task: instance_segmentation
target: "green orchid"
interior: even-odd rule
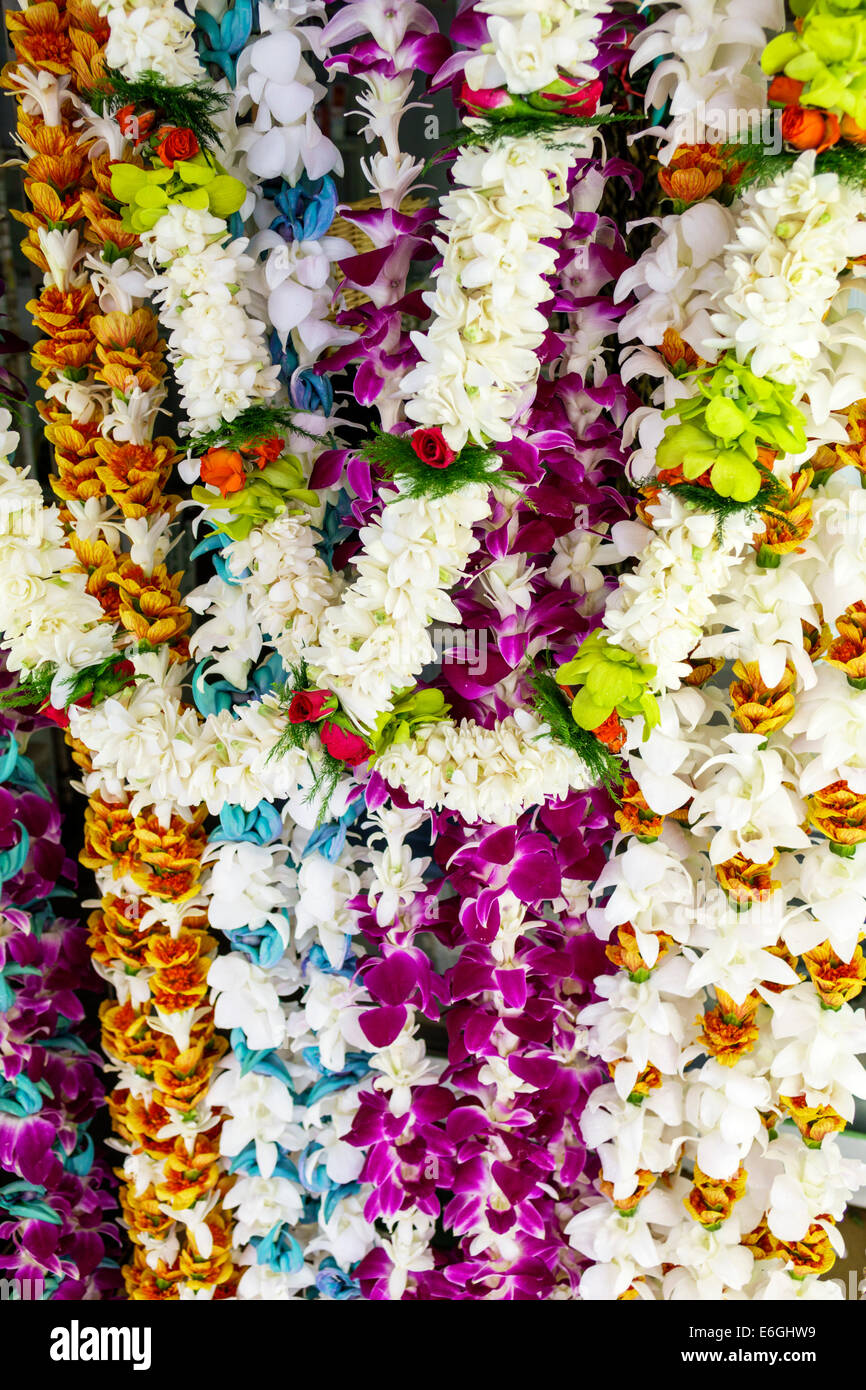
[[[646,733],[659,722],[660,715],[656,699],[647,687],[656,674],[656,665],[641,662],[631,653],[610,643],[603,634],[595,632],[585,640],[574,659],[560,667],[556,673],[557,684],[579,688],[572,701],[571,712],[575,723],[584,730],[591,731],[603,724],[615,710],[623,718],[644,714]]]
[[[711,486],[720,495],[746,504],[759,493],[763,477],[757,464],[760,446],[785,454],[802,452],[806,446],[805,420],[792,401],[794,389],[757,376],[746,366],[727,353],[717,365],[694,374],[698,394],[679,402],[666,413],[678,415],[680,423],[669,425],[657,451],[657,467],[662,471],[681,467],[685,478],[691,482],[709,469]]]
[[[195,210],[206,211],[225,220],[241,208],[246,196],[244,184],[227,174],[206,155],[198,154],[191,160],[178,160],[171,169],[159,163],[148,170],[131,164],[116,164],[111,169],[112,196],[120,203],[125,205],[122,219],[124,227],[139,234],[152,228],[164,215],[170,204],[177,203]]]
[[[858,126],[866,126],[866,14],[861,0],[793,0],[792,11],[802,21],[801,32],[791,31],[775,36],[764,50],[761,60],[762,69],[769,74],[783,71],[791,79],[809,84],[800,98],[800,104],[851,117]]]
[[[393,709],[378,716],[370,740],[376,757],[381,756],[390,746],[408,742],[417,726],[444,719],[451,710],[440,690],[411,687],[395,693]]]

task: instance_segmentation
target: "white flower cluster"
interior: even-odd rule
[[[664,143],[659,156],[666,163],[679,144],[744,140],[755,130],[751,123],[757,118],[760,135],[762,114],[768,115],[766,99],[767,83],[758,63],[767,39],[766,32],[785,28],[784,0],[679,0],[663,9],[634,39],[631,73],[653,64],[646,91],[647,108],[665,112]]]
[[[373,726],[378,715],[392,709],[392,691],[408,686],[437,655],[427,629],[433,621],[460,625],[460,616],[447,592],[461,576],[477,544],[472,528],[489,515],[488,488],[474,484],[443,497],[417,500],[384,491],[381,517],[359,531],[362,550],[355,561],[358,577],[343,592],[339,602],[326,610],[319,620],[317,642],[305,654],[320,686],[333,690],[352,719],[365,729]]]
[[[812,529],[774,566],[758,560],[763,521],[728,517],[719,544],[712,519],[663,496],[646,510],[654,532],[622,523],[612,532],[618,547],[639,557],[602,619],[613,640],[658,666],[659,724],[645,738],[641,720],[628,720],[627,767],[657,822],[617,838],[607,866],[591,891],[590,925],[624,955],[618,973],[595,982],[599,999],[582,1012],[589,1052],[607,1063],[612,1081],[591,1095],[582,1123],[584,1140],[599,1153],[607,1199],[578,1212],[567,1228],[573,1245],[594,1263],[581,1278],[580,1298],[817,1299],[842,1297],[839,1287],[809,1272],[845,1249],[835,1224],[866,1175],[866,1166],[842,1158],[835,1132],[866,1092],[866,1027],[835,981],[842,964],[855,976],[866,903],[863,863],[810,828],[810,796],[846,777],[855,796],[866,792],[863,697],[810,639],[866,595],[858,478],[842,473],[808,492]],[[862,251],[862,198],[831,175],[815,175],[811,153],[766,187],[748,193],[727,212],[709,201],[663,221],[652,247],[620,284],[618,298],[637,293],[620,335],[642,345],[626,349],[625,372],[659,378],[655,404],[674,408],[684,389],[655,350],[671,328],[705,361],[731,349],[759,375],[795,385],[813,440],[843,440],[843,421],[831,414],[866,394],[858,336],[847,317],[847,267]],[[669,7],[637,38],[634,67],[656,61],[648,96],[656,106],[671,95],[668,147],[704,139],[710,101],[735,118],[738,93],[764,89],[755,62],[777,7],[685,0]],[[741,690],[755,687],[754,725],[736,719],[730,673],[694,689],[690,663],[736,661]],[[643,461],[651,464],[665,424],[660,413],[643,411],[633,423]],[[802,457],[776,460],[774,470],[784,483],[815,453],[814,443]],[[794,700],[775,719],[770,696],[779,688]],[[769,704],[761,718],[761,681]]]
[[[62,704],[62,687],[80,670],[105,660],[114,649],[114,629],[105,620],[99,601],[87,592],[87,577],[67,543],[58,507],[44,507],[40,485],[24,471],[16,468],[8,461],[18,445],[18,434],[11,430],[12,417],[6,409],[0,410],[0,622],[7,667],[14,672],[34,673],[49,662],[57,667],[53,690]]]
[[[431,809],[447,809],[458,813],[467,823],[514,824],[526,808],[543,803],[547,797],[560,798],[591,785],[585,764],[572,750],[544,735],[549,731],[527,709],[519,709],[487,729],[466,718],[457,725],[446,721],[422,726],[411,742],[393,745],[377,762],[377,769],[388,784],[404,789],[410,800]]]
[[[502,140],[489,149],[471,146],[461,151],[452,168],[458,188],[441,200],[440,236],[434,241],[443,258],[434,291],[425,297],[434,317],[428,332],[411,335],[423,360],[403,381],[407,417],[421,425],[441,427],[450,447],[459,450],[467,442],[506,442],[511,436],[511,423],[531,402],[539,369],[537,352],[548,326],[540,307],[554,294],[545,278],[555,268],[556,248],[545,244],[571,224],[572,216],[565,208],[568,166],[591,151],[595,132],[577,127],[559,138],[574,141],[567,152],[552,149],[533,136]]]
[[[176,6],[173,0],[98,0],[98,11],[109,20],[110,31],[104,57],[108,67],[119,71],[131,81],[156,72],[168,85],[179,86],[200,81],[206,75],[199,62],[194,38],[195,21]]]
[[[476,12],[487,16],[488,43],[466,62],[465,77],[468,85],[475,90],[505,86],[512,95],[523,95],[537,92],[559,80],[562,71],[572,78],[590,82],[598,76],[593,61],[597,53],[596,40],[602,28],[602,16],[610,11],[611,6],[601,0],[542,0],[528,7],[523,0],[480,0]]]
[[[687,660],[712,623],[719,598],[724,593],[751,540],[754,524],[739,514],[727,520],[720,540],[715,515],[694,510],[671,494],[663,494],[647,511],[652,520],[654,531],[635,522],[616,523],[611,535],[623,554],[638,554],[637,568],[621,577],[619,589],[608,599],[602,623],[612,641],[658,669],[651,685],[658,690],[676,690],[691,670]]]
[[[226,222],[205,210],[194,210],[173,202],[151,231],[142,234],[142,247],[153,268],[161,268],[148,285],[161,310],[161,320],[169,331],[169,353],[188,423],[180,429],[199,433],[216,427],[222,419],[230,421],[251,404],[271,399],[278,389],[278,367],[271,364],[263,324],[247,312],[248,294],[242,287],[253,264],[242,239],[226,242]]]
[[[331,573],[315,549],[313,530],[307,518],[285,513],[274,521],[252,531],[245,540],[233,542],[225,550],[226,565],[248,603],[252,620],[273,644],[287,668],[297,663],[306,650],[316,644],[323,615],[339,603],[343,581],[339,574]]]
[[[866,392],[866,354],[862,346],[862,313],[847,316],[837,305],[840,278],[851,260],[866,255],[866,195],[831,172],[815,174],[815,151],[807,151],[784,173],[767,186],[747,191],[737,207],[736,236],[723,255],[724,284],[719,295],[719,308],[710,315],[714,331],[705,345],[716,352],[731,349],[759,376],[795,386],[795,400],[807,394],[814,419],[823,424],[831,410],[843,409]]]

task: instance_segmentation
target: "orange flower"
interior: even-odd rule
[[[682,1201],[690,1215],[706,1229],[712,1231],[718,1229],[731,1213],[736,1203],[746,1194],[747,1171],[741,1165],[731,1177],[719,1180],[708,1177],[695,1161],[693,1173],[693,1188]]]
[[[201,459],[201,478],[204,483],[218,488],[224,498],[243,488],[246,476],[242,456],[238,451],[222,447],[209,449]]]
[[[46,438],[54,447],[54,457],[59,476],[51,478],[52,488],[60,499],[85,501],[91,497],[104,497],[104,489],[97,475],[98,458],[96,452],[100,422],[97,417],[85,423],[76,422],[69,415],[40,406],[39,413],[46,422],[44,433]]]
[[[18,59],[31,67],[60,75],[69,72],[73,48],[68,33],[68,20],[61,7],[53,3],[37,3],[23,10],[7,12],[5,18],[10,37]]]
[[[124,877],[129,871],[132,861],[129,850],[134,835],[135,821],[126,802],[110,803],[97,795],[90,798],[85,812],[84,849],[79,857],[81,863],[94,871],[111,867],[115,877]]]
[[[837,618],[836,624],[839,635],[830,645],[823,657],[827,662],[843,671],[851,684],[857,689],[866,689],[866,604],[858,600]]]
[[[842,137],[849,142],[861,145],[866,144],[866,129],[858,125],[848,114],[842,116],[840,128]]]
[[[638,1169],[636,1175],[638,1180],[638,1184],[635,1190],[629,1197],[618,1199],[614,1196],[615,1189],[613,1183],[601,1178],[599,1182],[599,1188],[612,1202],[617,1209],[624,1214],[629,1214],[635,1211],[643,1199],[652,1188],[657,1180],[658,1175],[649,1170],[643,1169]]]
[[[615,819],[621,831],[637,835],[644,843],[656,840],[662,832],[665,816],[658,815],[650,809],[642,794],[636,781],[630,777],[626,777],[619,793],[620,803],[615,812]]]
[[[830,1106],[814,1107],[807,1105],[805,1093],[794,1097],[779,1096],[779,1104],[788,1112],[795,1123],[806,1146],[810,1148],[820,1148],[825,1137],[829,1134],[842,1132],[846,1126],[846,1120]]]
[[[279,458],[285,446],[285,440],[276,436],[249,443],[244,450],[254,459],[259,469],[264,469],[268,463],[274,461]]]
[[[846,781],[840,779],[817,792],[808,802],[808,819],[812,825],[834,843],[853,852],[856,845],[866,840],[866,797],[852,792]]]
[[[635,1105],[642,1104],[643,1100],[654,1090],[660,1088],[662,1084],[662,1076],[658,1069],[652,1064],[648,1064],[638,1075],[627,1098],[628,1102]],[[614,1078],[617,1069],[624,1059],[618,1059],[607,1063],[610,1076]]]
[[[100,435],[94,446],[98,459],[96,472],[108,496],[119,505],[125,517],[137,518],[145,516],[159,509],[163,501],[162,492],[168,481],[176,456],[176,449],[172,440],[162,436],[144,444],[120,443]]]
[[[662,342],[657,349],[668,365],[675,369],[692,370],[701,364],[702,360],[694,350],[682,339],[677,331],[672,328],[666,328]]]
[[[134,820],[134,841],[130,847],[133,863],[131,871],[133,879],[148,895],[168,900],[181,901],[196,894],[201,871],[201,860],[206,844],[206,834],[202,826],[205,811],[201,807],[191,821],[177,815],[172,816],[168,826],[162,825],[155,815],[139,815]]]
[[[718,881],[727,896],[743,909],[754,903],[767,901],[780,886],[780,881],[772,879],[772,870],[778,861],[778,852],[769,863],[762,864],[754,863],[739,855],[715,866],[715,870]]]
[[[805,83],[788,77],[783,74],[778,74],[772,79],[768,91],[768,98],[770,102],[786,106],[799,104]]]
[[[840,139],[840,127],[838,118],[834,115],[812,108],[790,105],[783,109],[781,124],[782,140],[798,149],[803,150],[814,149],[820,154]]]
[[[695,658],[689,657],[686,662],[691,668],[690,673],[684,678],[683,683],[690,686],[700,687],[719,672],[724,664],[724,658]]]
[[[777,499],[761,513],[765,528],[756,534],[753,542],[758,553],[758,563],[770,566],[779,563],[771,557],[793,552],[802,553],[802,544],[812,531],[812,498],[806,494],[813,480],[814,474],[812,468],[804,468],[792,477],[792,486],[785,485],[781,480],[777,480],[779,489],[785,494],[781,500]]]
[[[836,954],[829,942],[825,941],[803,956],[803,960],[816,987],[822,1004],[828,1009],[837,1010],[858,996],[866,981],[866,964],[861,947],[857,946],[850,962],[843,962]]]
[[[703,1027],[698,1041],[706,1048],[707,1052],[725,1066],[734,1066],[743,1055],[753,1050],[758,1038],[758,1029],[754,1021],[756,1012],[761,1000],[757,995],[750,995],[742,1004],[738,1004],[720,988],[716,987],[717,1006],[697,1018],[696,1022]]]
[[[611,751],[615,753],[619,752],[625,743],[626,735],[625,727],[615,709],[603,723],[592,730],[594,736]]]
[[[685,203],[691,203],[709,196],[721,186],[724,180],[724,169],[718,155],[718,147],[705,144],[680,146],[675,152],[668,167],[662,167],[659,172],[659,182],[664,193],[669,197]]]
[[[784,726],[793,715],[795,704],[793,691],[797,674],[792,665],[787,663],[781,682],[771,690],[762,681],[758,662],[744,663],[737,659],[732,670],[736,680],[732,682],[729,692],[733,706],[733,717],[743,732],[766,735]]]
[[[605,948],[606,957],[618,968],[625,970],[636,982],[642,982],[649,978],[650,972],[664,957],[672,943],[672,938],[663,932],[649,933],[655,936],[659,946],[658,954],[652,967],[645,961],[637,944],[635,929],[629,922],[617,927],[617,944],[609,942]]]
[[[157,646],[165,642],[173,642],[188,629],[192,616],[180,600],[180,586],[182,570],[170,576],[164,565],[157,565],[149,576],[124,555],[116,572],[109,577],[118,584],[120,597],[118,616],[120,622],[138,641]]]
[[[800,1276],[807,1274],[820,1275],[828,1273],[835,1265],[836,1255],[828,1235],[823,1226],[816,1221],[811,1224],[804,1238],[799,1241],[788,1241],[778,1240],[777,1245],[777,1254],[793,1264],[793,1273]],[[834,1225],[831,1216],[824,1214],[821,1219]]]
[[[151,309],[143,307],[128,315],[117,311],[93,317],[90,326],[96,340],[96,354],[102,366],[96,373],[97,378],[103,380],[115,390],[127,396],[137,387],[142,390],[152,390],[164,377],[163,346],[159,338],[158,323]]]

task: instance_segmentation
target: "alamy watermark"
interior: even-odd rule
[[[738,109],[732,110],[708,107],[700,100],[693,109],[677,125],[677,135],[679,144],[697,144],[701,143],[761,146],[773,154],[779,154],[783,146],[781,109],[768,108]]]

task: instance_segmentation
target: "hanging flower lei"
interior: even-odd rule
[[[22,522],[31,588],[28,626],[17,618],[22,597],[13,590],[4,626],[12,666],[24,675],[24,690],[60,722],[140,678],[145,699],[155,700],[149,677],[166,669],[148,650],[183,659],[188,618],[179,602],[179,578],[165,569],[170,512],[161,498],[175,452],[171,440],[151,438],[155,415],[164,395],[162,355],[155,317],[135,302],[146,288],[129,260],[137,236],[123,228],[110,200],[110,166],[126,149],[117,127],[92,115],[73,92],[101,83],[107,29],[91,5],[39,5],[6,17],[19,62],[6,69],[3,82],[19,98],[19,138],[28,160],[26,187],[33,206],[24,250],[45,274],[45,288],[31,310],[46,336],[33,350],[48,402],[41,407],[57,461],[60,508],[43,508],[34,483],[8,468],[3,478],[12,517]],[[74,739],[72,747],[90,785],[84,863],[95,870],[103,900],[89,922],[96,968],[119,992],[102,1010],[103,1042],[121,1078],[108,1103],[124,1159],[121,1199],[136,1253],[125,1274],[131,1298],[211,1297],[232,1279],[230,1223],[219,1205],[222,1191],[214,1148],[220,1118],[204,1100],[222,1042],[214,1037],[211,1010],[201,1007],[211,945],[196,895],[204,843],[199,812],[186,819],[162,816],[151,795],[133,808],[122,780],[109,789],[91,772],[93,747]],[[19,558],[21,529],[4,539],[4,564]],[[88,132],[84,143],[77,122],[83,114]],[[85,235],[102,253],[87,252]]]
[[[85,1015],[79,992],[96,987],[81,926],[57,913],[57,897],[71,895],[76,873],[61,845],[59,807],[23,750],[32,727],[44,722],[6,711],[2,716],[3,837],[0,966],[0,1029],[3,1057],[0,1139],[0,1237],[4,1245],[0,1260],[4,1276],[19,1280],[19,1297],[56,1299],[113,1298],[119,1279],[113,1256],[121,1238],[113,1218],[115,1201],[111,1173],[96,1155],[89,1128],[104,1099],[99,1059],[90,1049],[81,1028]],[[3,673],[6,688],[13,682]]]
[[[848,515],[846,407],[851,423],[864,392],[864,363],[846,301],[863,252],[864,196],[844,164],[820,149],[832,108],[812,124],[813,150],[803,155],[805,118],[786,116],[779,162],[753,141],[734,153],[725,143],[681,142],[701,87],[689,84],[727,33],[724,4],[703,44],[676,52],[656,69],[647,95],[657,102],[664,73],[683,84],[673,89],[660,184],[678,211],[662,219],[655,243],[620,285],[639,299],[623,323],[627,369],[662,379],[640,425],[635,473],[644,483],[643,532],[633,536],[637,565],[604,615],[605,635],[559,675],[578,688],[574,708],[578,720],[621,698],[612,680],[626,659],[658,706],[656,726],[645,740],[628,719],[627,779],[614,852],[594,887],[591,922],[618,974],[597,983],[601,999],[583,1012],[591,1053],[606,1062],[613,1081],[594,1092],[583,1121],[583,1138],[601,1154],[603,1199],[576,1215],[569,1228],[574,1247],[595,1261],[580,1283],[584,1298],[831,1298],[841,1291],[820,1280],[843,1247],[835,1225],[862,1177],[862,1165],[842,1158],[836,1140],[862,1090],[863,1030],[849,1004],[863,986],[858,898],[856,857],[857,772],[847,764],[848,736],[856,711],[856,616],[860,594]],[[673,6],[644,33],[638,65],[678,42],[683,12]],[[737,109],[725,65],[707,81],[722,116]],[[732,68],[754,84],[765,35]],[[729,690],[711,683],[726,658],[735,661]],[[785,42],[772,41],[762,61],[770,71]]]

